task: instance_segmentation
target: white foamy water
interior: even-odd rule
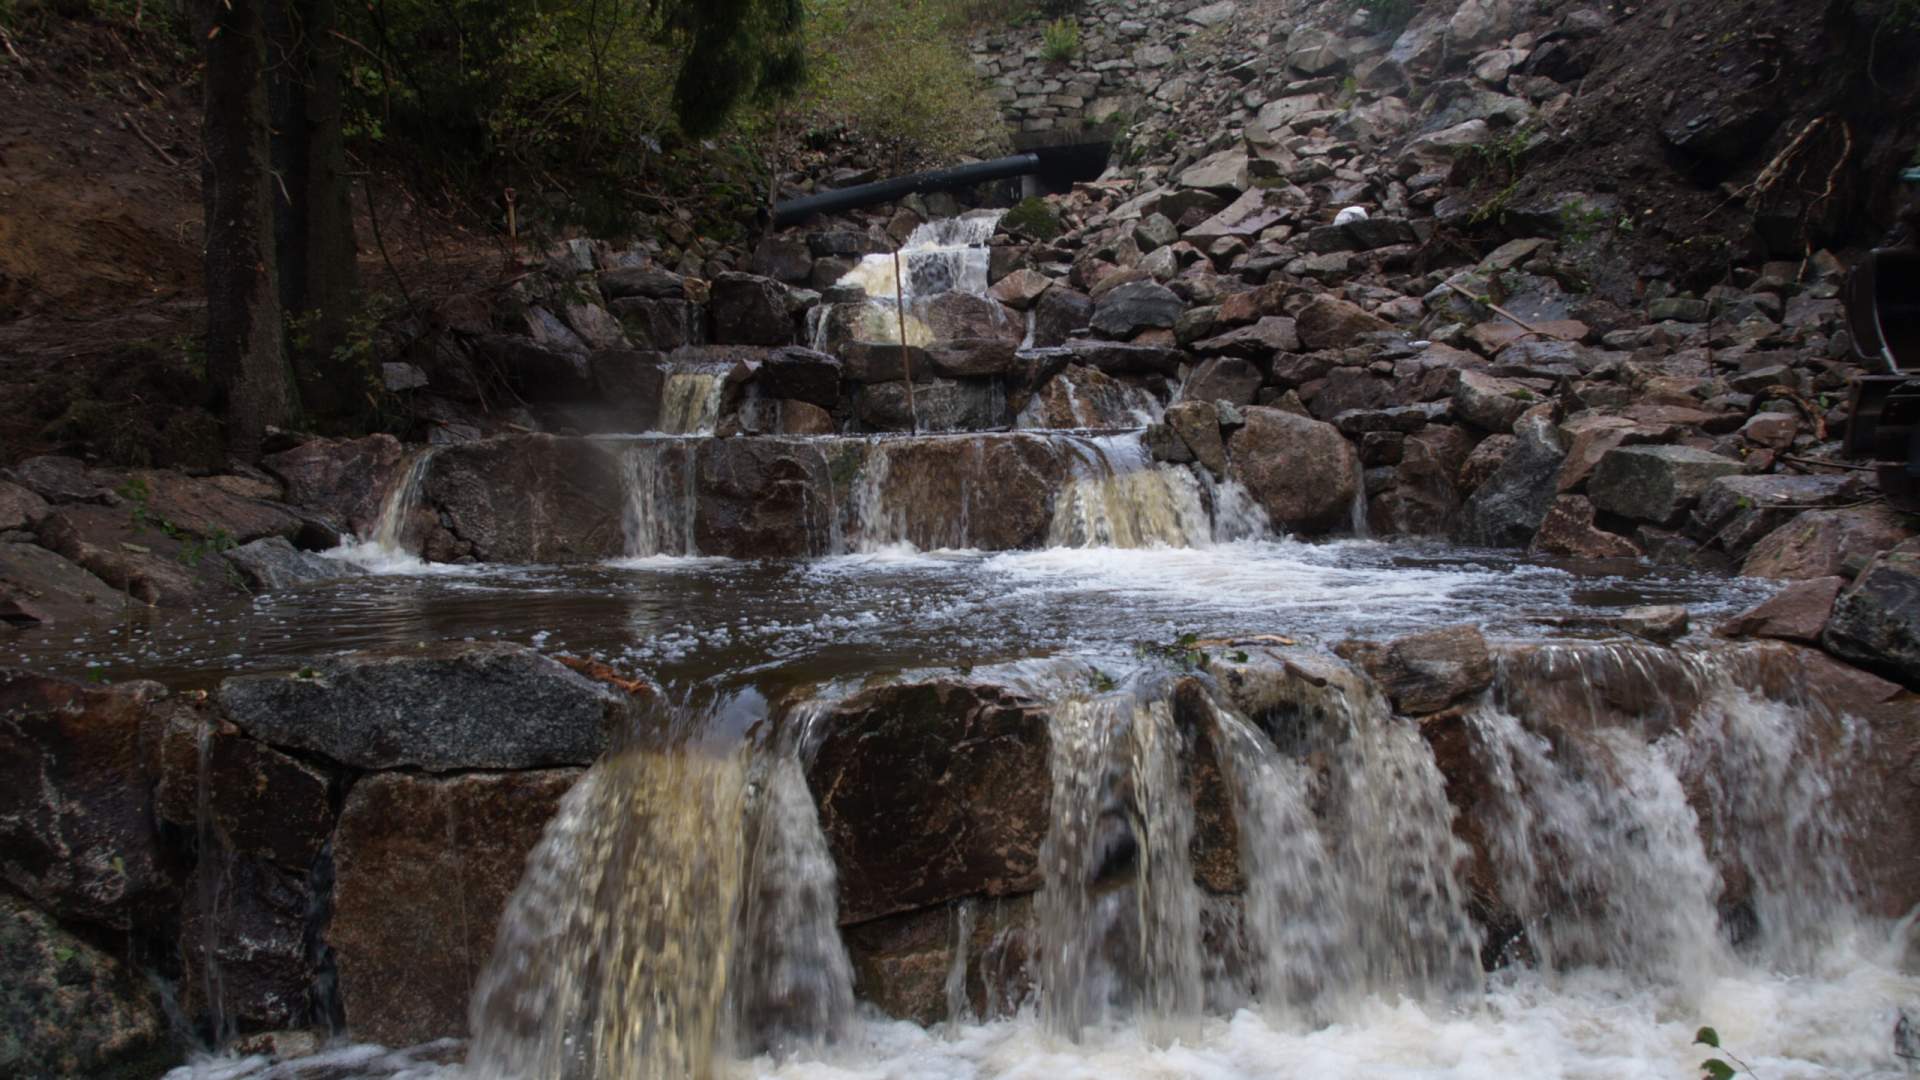
[[[776,1080],[1275,1080],[1501,1080],[1522,1077],[1550,1080],[1686,1080],[1711,1051],[1691,1043],[1698,1026],[1708,1025],[1765,1080],[1895,1080],[1912,1075],[1894,1055],[1891,1034],[1900,1008],[1920,1012],[1920,977],[1884,928],[1849,933],[1833,944],[1814,973],[1788,976],[1751,968],[1711,977],[1691,997],[1637,984],[1620,972],[1588,970],[1555,981],[1532,974],[1497,979],[1483,996],[1446,1007],[1372,997],[1354,1004],[1339,1021],[1311,1031],[1275,1024],[1251,1009],[1201,1020],[1185,1040],[1156,1043],[1134,1028],[1113,1024],[1084,1030],[1077,1041],[1051,1032],[1030,1012],[1005,1020],[930,1029],[866,1014],[828,1048],[778,1061],[768,1057],[727,1064],[722,1076]],[[346,1047],[309,1059],[271,1066],[259,1059],[213,1062],[175,1069],[166,1080],[288,1080],[348,1076],[461,1080],[471,1075],[463,1066],[437,1066],[370,1047]]]

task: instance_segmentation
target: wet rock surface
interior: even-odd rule
[[[880,688],[851,697],[819,720],[824,736],[807,774],[819,806],[822,826],[842,875],[840,921],[849,925],[970,895],[1003,896],[1030,892],[1039,885],[1038,851],[1049,822],[1048,735],[1046,714],[1035,704],[999,688],[948,680]]]
[[[626,718],[627,701],[609,688],[523,646],[451,643],[420,649],[415,655],[351,654],[319,661],[290,675],[235,676],[220,684],[218,699],[232,720],[254,737],[275,746],[321,754],[334,761],[370,770],[408,766],[434,771],[529,768],[585,764],[593,760]]]
[[[50,917],[15,897],[0,892],[0,1025],[8,1034],[0,1043],[0,1069],[13,1076],[151,1076],[171,1065],[174,1057],[171,1036],[158,993],[134,970],[110,954],[63,931]]]
[[[476,773],[439,778],[405,774],[377,774],[355,784],[341,810],[335,845],[336,878],[333,914],[324,934],[336,957],[341,1002],[348,1025],[363,1038],[399,1047],[466,1033],[469,991],[490,955],[497,924],[535,842],[580,770],[553,769],[510,773]]]

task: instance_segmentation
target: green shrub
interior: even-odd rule
[[[1062,17],[1048,24],[1043,31],[1043,56],[1050,61],[1065,61],[1077,56],[1082,38],[1077,23],[1070,19]]]

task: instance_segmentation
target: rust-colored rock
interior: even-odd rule
[[[165,693],[157,683],[137,682],[99,688],[18,671],[0,670],[0,879],[38,905],[61,916],[125,930],[168,901],[175,886],[173,873],[159,845],[152,798],[152,760],[146,735],[151,705]]]
[[[1229,441],[1231,476],[1242,483],[1267,511],[1275,527],[1305,534],[1326,533],[1349,523],[1359,478],[1358,454],[1334,426],[1270,407],[1251,407],[1244,410],[1245,424]]]
[[[390,484],[395,481],[407,451],[391,435],[379,434],[351,440],[317,439],[263,459],[262,465],[285,484],[288,503],[334,518],[343,530],[364,535],[370,534]]]
[[[497,922],[522,873],[524,863],[561,798],[581,773],[576,768],[504,773],[474,773],[442,778],[393,773],[374,774],[355,784],[343,807],[335,843],[336,878],[334,914],[324,936],[336,953],[339,989],[348,1029],[357,1040],[402,1046],[465,1033],[471,986],[490,956]]]
[[[874,688],[847,699],[818,721],[825,736],[809,769],[809,784],[819,804],[822,825],[840,873],[842,923],[849,925],[970,895],[1005,896],[1033,891],[1040,883],[1038,852],[1050,819],[1049,737],[1047,716],[1037,704],[1000,687],[944,679]]]

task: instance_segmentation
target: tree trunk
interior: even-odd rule
[[[204,0],[206,14],[203,192],[205,220],[205,283],[208,299],[208,372],[225,419],[230,451],[247,461],[258,457],[266,427],[290,424],[297,410],[297,397],[284,352],[273,234],[274,199],[279,197],[270,168],[265,34],[259,0]]]
[[[335,0],[263,0],[271,59],[272,161],[287,190],[274,199],[279,291],[282,306],[300,330],[291,343],[291,358],[302,402],[309,414],[338,419],[358,407],[369,375],[339,353],[358,303],[357,255],[351,210],[351,188],[345,160],[341,91],[341,43],[330,33],[336,22]]]

